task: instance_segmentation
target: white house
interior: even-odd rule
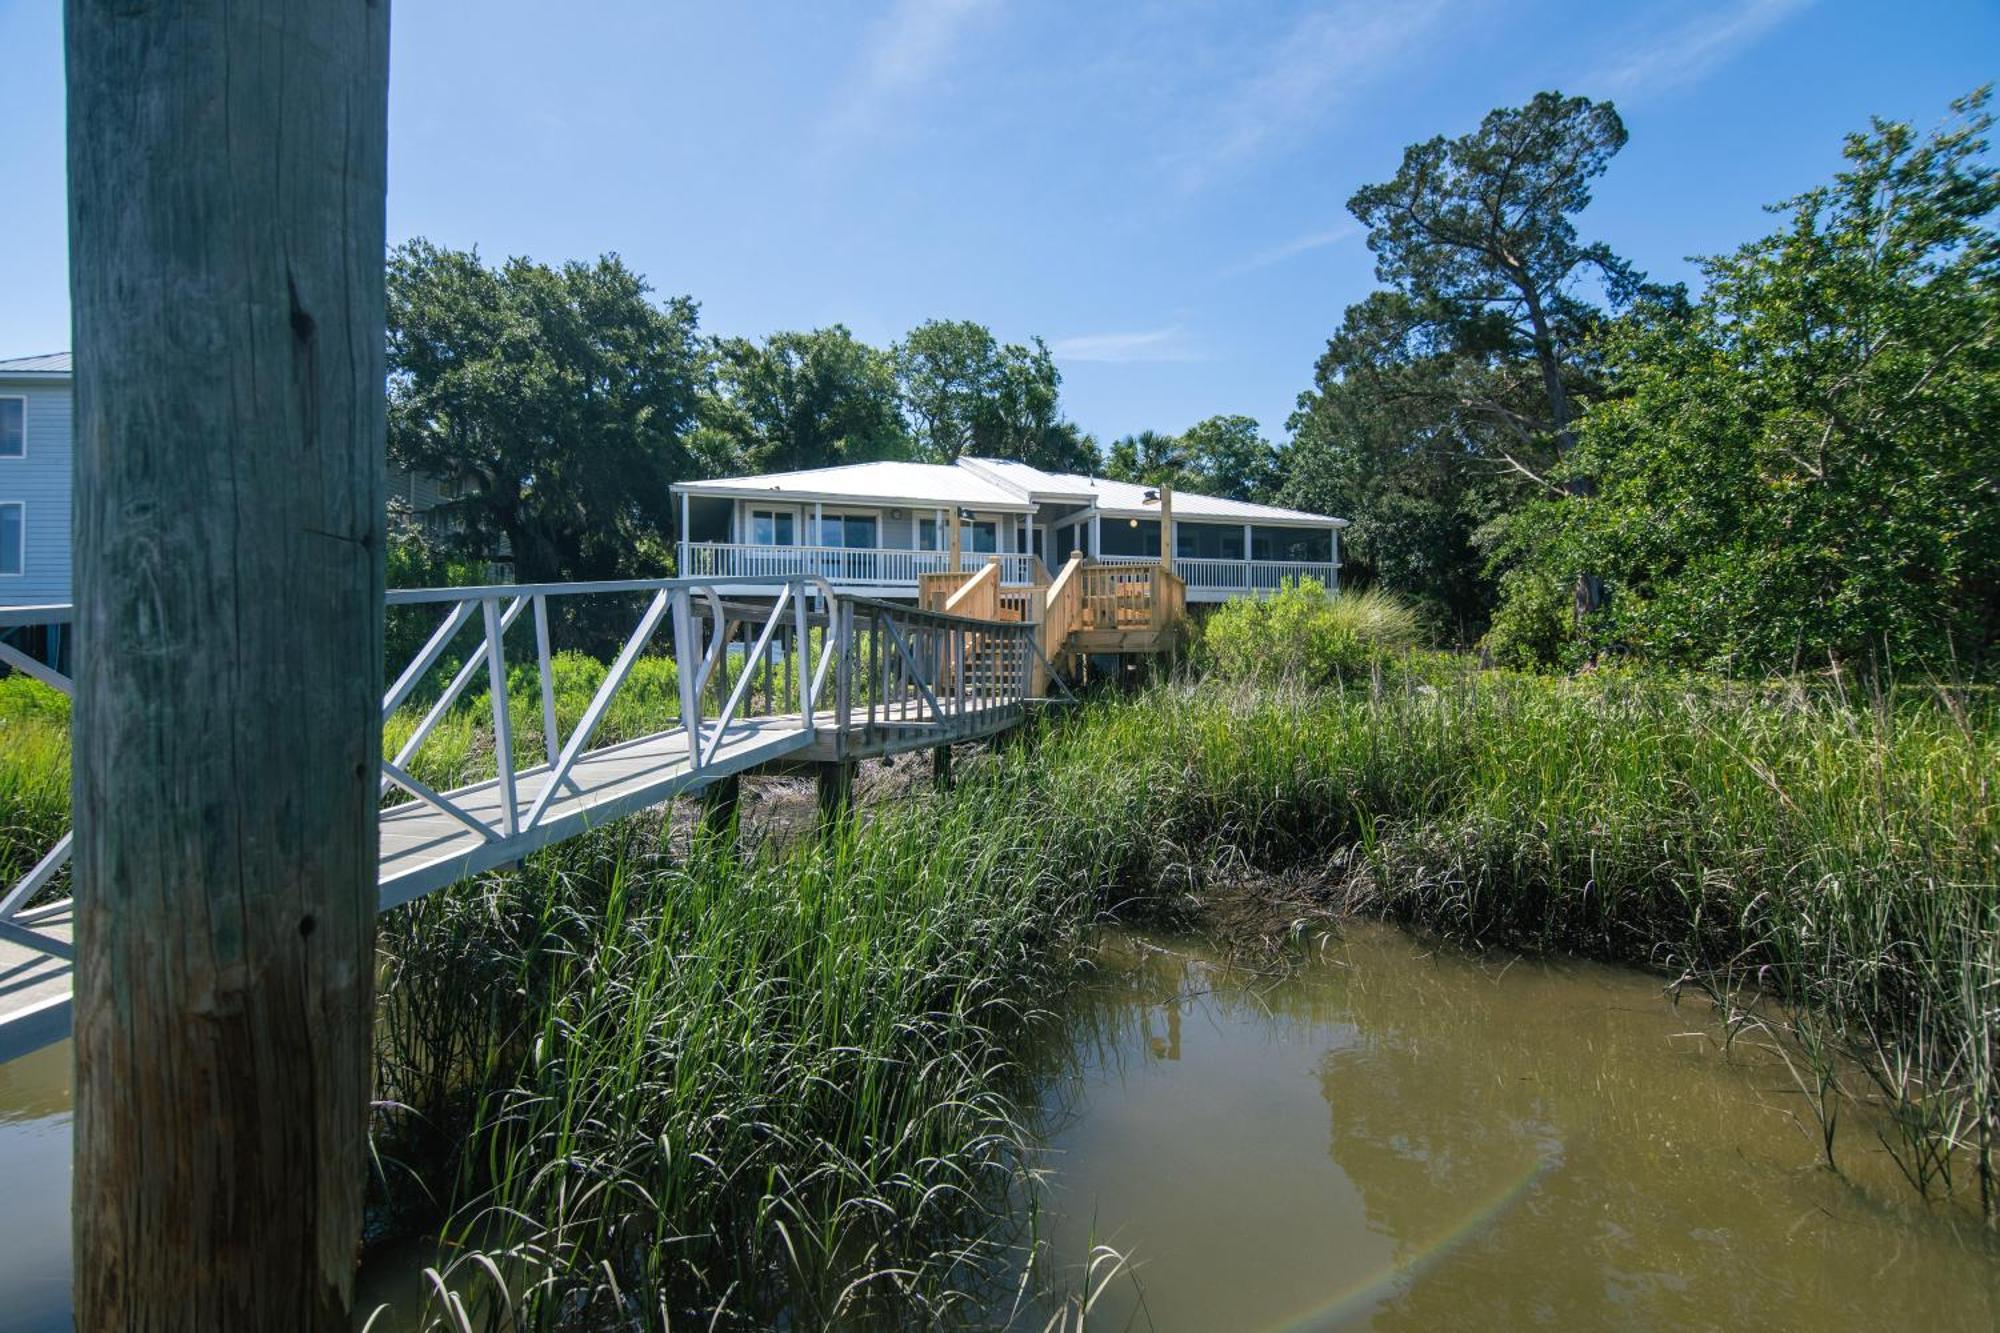
[[[1179,491],[1164,496],[1154,488],[1089,476],[1050,473],[1013,461],[965,458],[949,465],[889,461],[674,484],[681,506],[680,572],[749,591],[763,578],[817,574],[842,590],[891,599],[916,595],[919,574],[947,571],[954,519],[959,530],[960,567],[972,569],[998,557],[1005,585],[1044,583],[1073,551],[1110,563],[1153,563],[1162,558],[1162,524],[1171,531],[1174,570],[1185,580],[1189,602],[1213,602],[1275,590],[1284,580],[1307,576],[1337,587],[1341,518]]]

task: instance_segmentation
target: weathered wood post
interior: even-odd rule
[[[75,553],[78,665],[73,747],[78,917],[75,995],[75,1325],[80,1328],[348,1330],[363,1199],[370,1086],[384,563],[384,212],[388,12],[385,0],[117,5],[70,0],[66,13],[70,264],[76,375]]]
[[[1170,575],[1175,569],[1173,494],[1171,485],[1162,484],[1159,489],[1161,508],[1160,529],[1161,551],[1160,565]]]
[[[741,774],[730,774],[706,786],[700,793],[700,811],[697,826],[703,837],[722,839],[732,846],[737,842],[739,829],[741,790]]]
[[[961,523],[958,509],[955,505],[950,512],[948,538],[948,569],[951,574],[955,575],[961,572],[962,540]]]

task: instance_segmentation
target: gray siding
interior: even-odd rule
[[[72,396],[69,381],[0,379],[0,396],[25,398],[26,455],[20,458],[0,457],[0,502],[22,502],[25,506],[25,542],[23,575],[0,575],[0,604],[61,603],[71,601],[71,488],[73,447]]]

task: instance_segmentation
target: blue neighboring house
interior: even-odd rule
[[[71,601],[72,370],[69,353],[0,360],[0,605],[35,605]]]
[[[71,355],[56,353],[0,361],[0,607],[63,604],[72,600],[71,509],[73,437]],[[11,644],[60,669],[67,667],[67,626],[51,625],[0,629]]]

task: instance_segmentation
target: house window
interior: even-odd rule
[[[25,560],[25,504],[21,502],[0,503],[0,575],[23,575]]]
[[[17,397],[0,397],[0,457],[23,457],[25,453],[25,398]]]
[[[821,518],[821,545],[849,549],[873,549],[877,547],[878,522],[875,515],[853,515],[827,514]]]
[[[752,544],[787,546],[794,545],[794,515],[788,511],[752,510],[750,514],[750,540]]]
[[[1243,531],[1241,525],[1187,524],[1175,523],[1175,548],[1177,559],[1219,559],[1240,560],[1244,558]]]
[[[984,553],[997,553],[999,549],[996,521],[962,521],[960,527],[961,552]],[[941,529],[936,518],[919,519],[919,550],[935,551],[948,549],[949,522]]]
[[[1332,561],[1332,535],[1330,531],[1259,526],[1252,529],[1252,559],[1258,561],[1312,562],[1327,563]]]

